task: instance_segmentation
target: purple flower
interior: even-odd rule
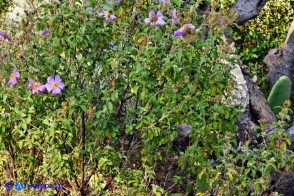
[[[36,93],[37,95],[39,91],[41,92],[45,91],[45,87],[46,89],[45,85],[41,85],[39,82],[35,82],[30,78],[28,78],[29,84],[29,88],[31,89],[33,94]]]
[[[174,36],[180,36],[184,35],[187,31],[191,31],[190,32],[194,29],[195,29],[195,25],[194,27],[192,24],[186,24],[181,27],[181,28],[174,32]]]
[[[52,94],[61,94],[61,90],[64,89],[64,85],[65,86],[61,79],[59,75],[56,75],[55,78],[53,76],[49,76],[47,79],[47,84],[45,85],[48,92],[51,92],[52,90]]]
[[[44,36],[48,36],[49,35],[48,31],[49,32],[48,28],[47,28],[41,32],[41,35]]]
[[[5,52],[4,56],[7,57],[9,57],[12,53],[10,50],[9,52]]]
[[[98,16],[104,16],[106,21],[109,22],[111,20],[116,20],[117,19],[115,15],[111,14],[107,11],[102,12],[104,13],[99,13]]]
[[[176,9],[174,9],[171,13],[173,21],[177,23],[180,27],[182,24],[179,20],[176,13]]]
[[[154,10],[153,12],[152,10],[149,14],[149,18],[144,19],[144,21],[147,25],[149,22],[151,26],[156,26],[160,25],[163,26],[167,23],[163,20],[163,16],[161,12],[159,11],[155,14]]]
[[[170,0],[158,0],[160,4],[161,3],[170,3]]]
[[[13,40],[12,39],[10,35],[5,32],[0,32],[0,40],[5,40],[5,39],[9,41]]]
[[[1,55],[2,58],[9,57],[12,53],[10,50],[9,52],[5,52],[5,53]]]
[[[20,74],[18,70],[15,70],[10,74],[10,78],[8,82],[8,86],[12,85],[17,84],[17,78],[21,77],[20,76]]]

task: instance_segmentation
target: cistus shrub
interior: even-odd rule
[[[230,92],[235,82],[229,71],[233,68],[223,61],[234,63],[234,59],[230,58],[231,48],[222,40],[223,34],[220,30],[216,32],[206,30],[216,19],[212,15],[210,20],[198,25],[196,9],[202,1],[192,2],[188,5],[181,5],[181,1],[166,2],[148,1],[126,1],[104,7],[105,2],[93,0],[84,5],[81,1],[66,1],[43,5],[26,16],[27,25],[9,40],[1,38],[0,45],[1,82],[0,91],[0,166],[1,184],[21,182],[27,184],[48,184],[59,183],[64,185],[64,189],[32,189],[24,188],[19,192],[14,188],[10,191],[14,194],[37,195],[67,194],[72,195],[146,195],[150,194],[161,195],[167,192],[176,192],[184,194],[188,183],[187,191],[205,195],[219,185],[219,192],[225,195],[251,190],[257,178],[261,182],[261,177],[253,174],[248,178],[248,171],[240,167],[239,180],[234,181],[238,173],[235,165],[238,159],[234,150],[236,146],[236,135],[237,107],[229,104],[231,97]],[[181,150],[172,143],[178,135],[175,124],[191,124],[190,142],[183,143],[187,149]],[[260,193],[269,186],[266,180],[272,168],[265,167],[262,179],[266,182],[255,192]],[[246,158],[257,162],[263,166],[264,162],[258,162],[256,158],[246,154]],[[172,13],[176,8],[178,23]],[[5,187],[1,186],[2,193],[8,192]]]

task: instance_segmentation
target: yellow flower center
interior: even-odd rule
[[[149,20],[152,22],[156,22],[158,19],[158,17],[156,16],[153,17]]]
[[[110,13],[109,12],[105,12],[105,16],[108,18],[110,18]]]
[[[38,88],[39,85],[35,83],[34,82],[33,87],[34,89]]]
[[[16,76],[12,73],[11,72],[10,78],[14,79],[15,77]]]
[[[54,88],[58,87],[58,86],[57,82],[53,82],[52,85]]]
[[[179,29],[181,30],[185,30],[186,28],[187,27],[183,26]]]

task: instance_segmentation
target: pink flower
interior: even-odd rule
[[[48,33],[49,31],[47,27],[46,29],[44,29],[41,33],[42,36],[48,36],[49,34]]]
[[[112,14],[111,14],[107,11],[102,12],[104,13],[99,13],[98,16],[104,16],[106,21],[109,22],[111,20],[116,20],[116,16]]]
[[[163,26],[167,23],[163,20],[163,16],[161,12],[159,11],[155,14],[154,10],[153,12],[152,10],[149,14],[149,18],[144,19],[144,21],[147,25],[149,22],[151,26],[156,26],[160,25]]]
[[[177,23],[180,27],[182,24],[179,20],[176,13],[176,9],[174,9],[171,13],[173,21]]]
[[[17,84],[17,78],[21,77],[20,76],[20,74],[18,70],[15,70],[10,74],[10,78],[8,82],[8,86],[12,85]]]
[[[29,88],[31,89],[33,94],[36,93],[36,95],[39,91],[41,92],[45,91],[45,85],[41,85],[39,82],[35,82],[30,78],[28,78],[29,82]]]
[[[47,79],[47,84],[45,86],[48,92],[51,92],[52,90],[52,94],[61,94],[61,90],[64,89],[64,85],[65,86],[61,79],[59,75],[56,75],[55,78],[53,76],[49,76]]]
[[[191,31],[194,29],[196,29],[194,28],[196,27],[191,24],[186,24],[181,27],[181,28],[174,32],[174,36],[181,36],[185,34],[188,30]]]
[[[13,53],[10,51],[6,52],[0,56],[3,58],[8,57]]]
[[[10,35],[5,32],[0,32],[0,42],[1,40],[5,40],[5,39],[9,41],[13,40],[12,39]]]

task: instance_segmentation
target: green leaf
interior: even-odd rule
[[[85,112],[87,109],[85,105],[81,105],[80,108],[83,109],[81,110]]]
[[[107,102],[107,108],[110,113],[113,109],[113,106],[111,102]]]
[[[198,175],[196,180],[196,184],[198,189],[200,192],[204,192],[209,189],[209,184],[208,180],[205,175]]]

